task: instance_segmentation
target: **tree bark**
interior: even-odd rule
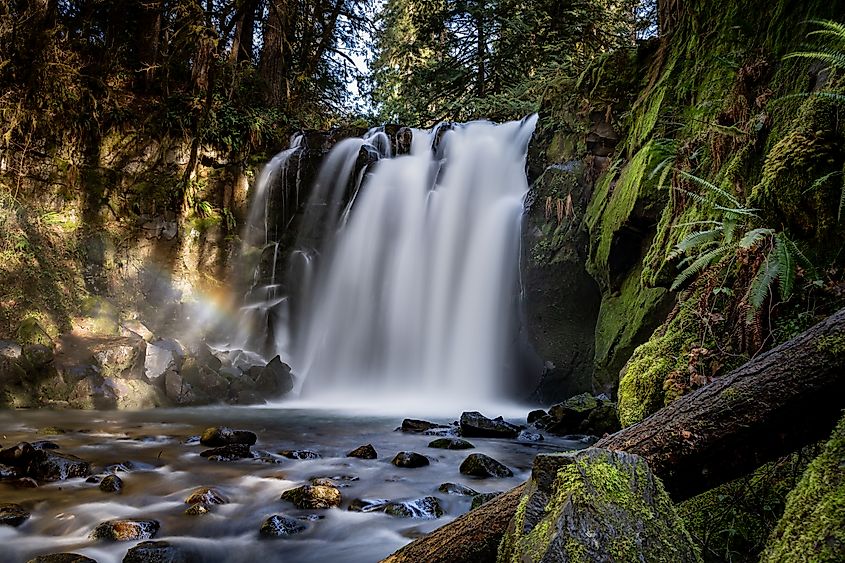
[[[763,354],[705,387],[681,398],[639,423],[600,440],[595,447],[629,452],[646,458],[653,472],[661,478],[673,499],[679,501],[752,471],[761,465],[829,435],[845,404],[845,308],[795,338]],[[404,547],[386,559],[384,563],[482,563],[496,561],[496,548],[516,510],[521,490],[522,485]]]

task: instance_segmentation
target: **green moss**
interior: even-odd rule
[[[808,467],[797,486],[788,496],[784,514],[772,535],[760,563],[782,563],[801,562],[811,560],[816,563],[840,562],[845,560],[845,466],[845,417],[840,421],[822,452]]]
[[[830,335],[819,338],[817,344],[817,348],[820,352],[836,356],[845,354],[845,334],[838,334],[836,335]]]

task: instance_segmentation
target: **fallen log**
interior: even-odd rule
[[[600,440],[595,447],[624,451],[645,457],[654,473],[660,477],[674,500],[680,501],[747,473],[765,463],[829,435],[845,406],[845,313],[844,309],[791,340],[753,359],[744,365],[704,387],[677,400],[641,422]],[[522,485],[402,548],[386,559],[384,563],[485,563],[495,562],[497,545],[516,510]]]

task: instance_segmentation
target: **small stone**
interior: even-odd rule
[[[245,444],[233,444],[227,446],[209,449],[200,453],[200,456],[207,458],[211,461],[232,461],[240,459],[251,459],[253,456],[249,446]]]
[[[473,510],[479,507],[485,503],[502,494],[502,492],[493,492],[489,493],[480,493],[474,496],[472,500],[470,510]]]
[[[383,511],[387,514],[395,517],[406,518],[431,519],[439,518],[444,512],[437,498],[432,496],[428,496],[423,498],[400,502],[390,502],[384,506]]]
[[[293,503],[297,508],[304,509],[326,509],[339,506],[342,499],[340,491],[337,488],[323,485],[307,485],[284,491],[281,496],[281,499]]]
[[[91,534],[92,539],[99,539],[111,541],[130,541],[151,539],[158,531],[160,527],[160,523],[155,520],[127,520],[119,519],[99,523]]]
[[[504,465],[492,458],[483,454],[477,453],[469,455],[460,466],[460,473],[467,475],[484,478],[491,477],[501,478],[514,476],[512,471]]]
[[[241,430],[235,430],[225,427],[213,427],[205,429],[200,438],[200,444],[211,447],[221,447],[229,445],[239,444],[250,446],[254,445],[257,440],[257,435],[251,431]]]
[[[31,514],[20,505],[13,503],[6,503],[4,504],[0,504],[0,525],[10,526],[15,527],[19,526],[28,519],[30,518]]]
[[[123,563],[188,563],[195,560],[194,558],[189,556],[181,547],[174,545],[166,541],[144,541],[128,551],[122,562]]]
[[[259,532],[262,537],[273,538],[285,537],[297,534],[307,529],[307,526],[298,520],[284,515],[277,514],[271,516],[264,521],[261,526]]]
[[[289,459],[304,460],[319,459],[321,458],[320,454],[310,450],[281,450],[277,454]]]
[[[201,504],[194,504],[185,510],[184,514],[191,516],[198,516],[208,514],[210,511],[205,505]]]
[[[27,561],[27,563],[98,563],[94,560],[85,556],[73,553],[54,553],[56,554],[39,555]]]
[[[192,492],[185,500],[185,504],[197,505],[195,504],[212,505],[221,505],[229,503],[229,499],[217,490],[209,487],[202,487]]]
[[[350,457],[362,459],[377,459],[377,453],[374,447],[370,444],[366,444],[359,447],[353,450],[347,454],[347,457]]]
[[[430,465],[430,462],[428,458],[415,452],[402,451],[404,452],[398,452],[391,462],[395,466],[403,468],[418,468]]]
[[[123,482],[121,478],[114,474],[110,474],[103,478],[99,485],[99,489],[104,492],[121,494],[123,486]]]
[[[480,494],[472,488],[460,484],[452,483],[444,483],[439,486],[438,491],[449,495],[470,496],[474,496]]]
[[[433,448],[453,450],[473,449],[475,446],[471,443],[465,440],[458,438],[439,438],[429,443],[427,447]]]

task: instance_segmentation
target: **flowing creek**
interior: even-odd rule
[[[454,451],[427,447],[436,436],[395,431],[403,417],[307,408],[206,407],[132,412],[36,411],[0,411],[3,448],[21,441],[50,440],[60,446],[59,452],[70,453],[92,463],[92,473],[104,475],[106,466],[121,463],[132,470],[118,473],[125,485],[121,494],[107,493],[83,477],[43,484],[37,488],[17,489],[5,482],[0,487],[0,503],[21,503],[33,516],[19,527],[0,526],[0,562],[21,563],[38,554],[74,551],[103,563],[119,562],[137,542],[108,542],[89,538],[99,522],[117,518],[157,519],[162,526],[155,538],[183,547],[195,562],[375,562],[412,540],[469,511],[472,497],[445,494],[437,490],[443,482],[463,484],[479,492],[505,491],[526,480],[536,453],[582,448],[583,444],[547,434],[542,442],[468,437],[476,449]],[[198,454],[208,448],[190,440],[212,424],[253,431],[259,438],[252,450],[266,458],[228,462],[209,461]],[[352,499],[410,500],[428,496],[436,496],[446,514],[436,519],[404,518],[375,512],[365,513],[348,511]],[[279,498],[282,492],[321,477],[336,478],[343,500],[339,509],[301,510]],[[514,477],[484,480],[460,474],[459,465],[471,453],[485,453],[511,468]],[[263,520],[276,513],[301,518],[308,528],[302,533],[282,539],[263,539],[258,533]],[[208,515],[187,516],[185,499],[198,487],[212,486],[228,497],[229,504],[211,506]],[[415,469],[397,468],[389,462],[398,451],[415,451],[428,457],[431,465]],[[276,454],[283,449],[309,449],[323,456],[318,460],[291,460]],[[372,460],[345,457],[352,449],[370,442],[379,456]],[[448,425],[454,418],[429,418]]]

